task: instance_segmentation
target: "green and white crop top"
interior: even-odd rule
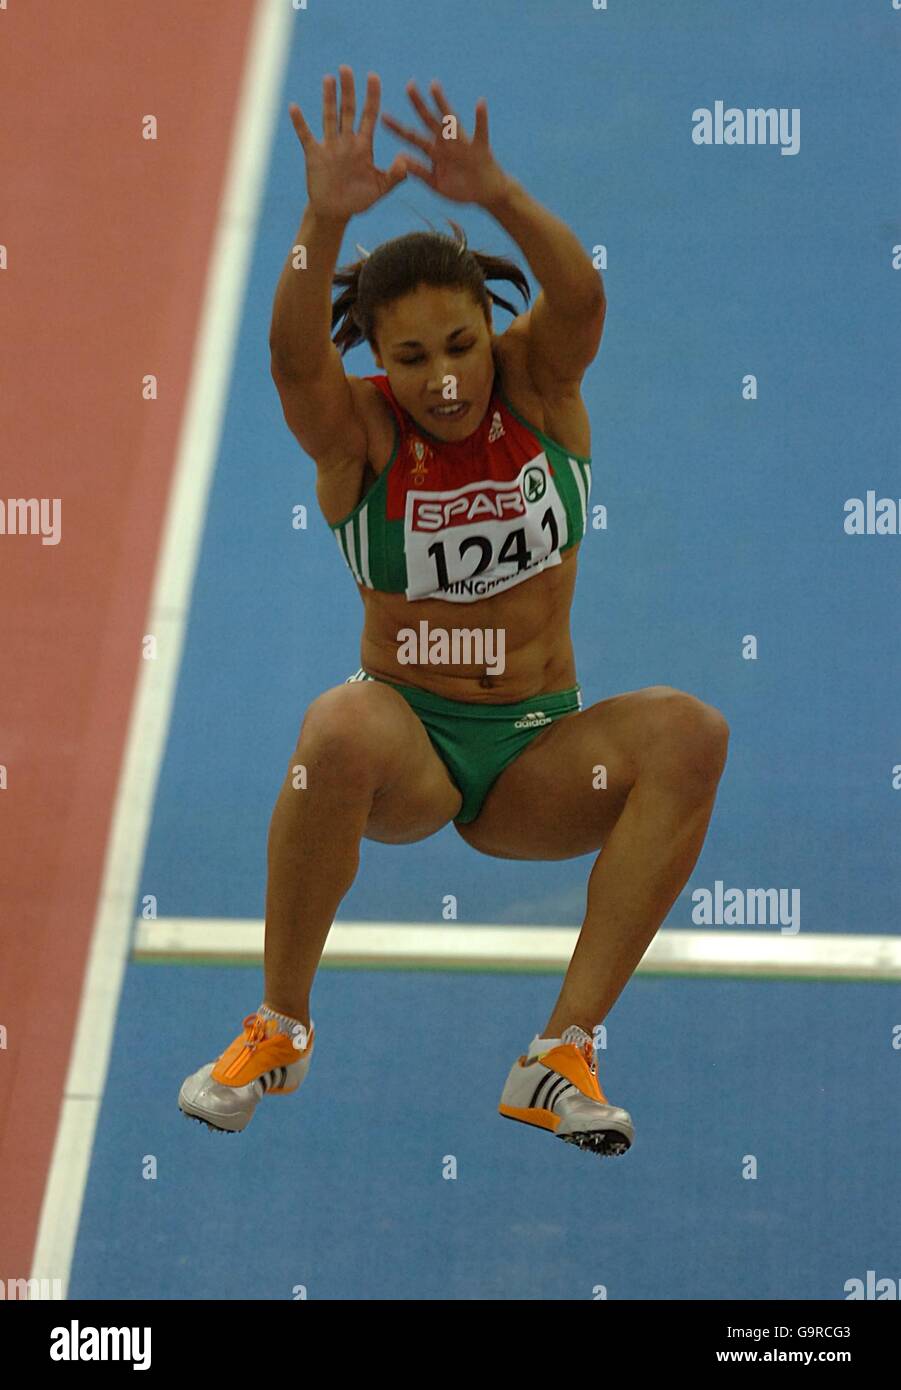
[[[511,405],[495,377],[495,387],[484,418],[475,432],[459,442],[443,441],[421,428],[397,402],[386,375],[366,376],[382,393],[394,413],[395,437],[391,460],[365,496],[345,518],[331,526],[346,562],[359,586],[384,592],[403,593],[411,600],[432,598],[453,602],[473,602],[504,591],[561,562],[561,554],[577,544],[586,532],[591,475],[591,459],[574,455],[526,422]]]

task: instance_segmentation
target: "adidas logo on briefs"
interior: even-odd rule
[[[552,722],[551,717],[545,715],[543,711],[531,711],[518,720],[514,722],[514,728],[519,729],[538,727]]]
[[[495,410],[493,416],[488,438],[488,442],[492,443],[505,434],[499,411]]]

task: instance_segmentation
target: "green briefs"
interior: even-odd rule
[[[501,773],[542,729],[564,715],[582,710],[581,686],[512,703],[496,704],[466,702],[447,699],[416,687],[383,681],[398,690],[423,723],[431,741],[464,799],[454,824],[466,824],[476,819],[492,785]],[[371,676],[361,668],[345,682],[382,679]]]

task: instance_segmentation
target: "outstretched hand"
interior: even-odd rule
[[[379,170],[374,163],[372,144],[380,97],[380,79],[376,73],[368,73],[365,100],[359,131],[354,133],[355,95],[353,71],[348,65],[340,65],[341,89],[340,122],[337,113],[336,80],[331,74],[323,77],[323,142],[316,141],[297,103],[289,104],[289,114],[305,154],[308,198],[312,208],[326,216],[345,219],[368,208],[407,177],[406,155],[398,154],[388,170]]]
[[[509,182],[509,177],[496,161],[489,145],[487,101],[483,98],[476,103],[475,126],[473,137],[468,138],[456,115],[449,106],[440,83],[436,80],[429,85],[439,115],[432,114],[419,93],[415,83],[411,79],[406,88],[410,100],[429,132],[428,136],[403,125],[387,114],[382,115],[383,125],[427,155],[432,167],[405,156],[406,168],[439,194],[453,201],[486,205],[503,191]]]

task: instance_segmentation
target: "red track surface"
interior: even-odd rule
[[[0,14],[1,168],[0,240],[9,261],[0,278],[5,313],[0,345],[0,498],[61,498],[61,541],[45,546],[38,535],[0,535],[0,763],[7,768],[8,789],[0,791],[0,1022],[8,1032],[7,1050],[0,1052],[0,1279],[28,1276],[69,1057],[157,553],[253,7],[253,0],[78,0],[11,0]],[[142,377],[158,376],[159,400],[142,400]],[[142,117],[157,116],[157,141],[142,140]]]

